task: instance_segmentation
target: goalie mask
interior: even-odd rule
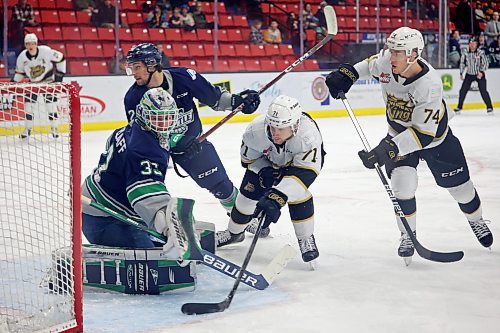
[[[270,127],[281,129],[286,128],[291,128],[292,135],[296,134],[298,130],[302,113],[302,109],[297,99],[284,95],[280,95],[272,101],[269,107],[265,118],[266,130],[268,137],[270,134]]]
[[[179,116],[179,110],[173,97],[168,92],[161,88],[154,88],[147,91],[143,96],[136,110],[136,121],[145,129],[155,133],[160,140],[167,139],[169,135],[177,123]]]

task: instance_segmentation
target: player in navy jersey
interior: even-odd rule
[[[98,166],[85,180],[82,186],[83,195],[127,217],[144,221],[149,228],[168,235],[167,207],[172,200],[165,184],[165,177],[170,154],[164,143],[178,120],[179,111],[173,98],[164,89],[150,89],[140,101],[134,119],[126,126],[114,131],[108,139],[105,152],[101,155]],[[145,232],[122,222],[92,207],[84,205],[82,217],[84,234],[90,243],[107,246],[137,248],[151,248],[156,246]]]
[[[234,110],[243,103],[242,113],[249,114],[255,112],[260,104],[259,94],[253,90],[246,90],[238,94],[232,94],[219,87],[214,86],[195,70],[182,67],[172,67],[162,70],[161,65],[161,55],[156,46],[150,43],[142,43],[132,48],[127,55],[127,74],[134,76],[135,82],[126,93],[124,101],[127,118],[130,122],[135,116],[135,110],[143,94],[149,89],[159,87],[168,92],[174,99],[179,109],[179,120],[177,126],[172,131],[166,143],[171,154],[174,162],[182,167],[199,186],[208,190],[218,199],[229,213],[234,204],[238,191],[230,180],[214,147],[207,139],[200,143],[196,140],[202,134],[202,127],[197,108],[193,100],[195,98],[217,111]]]

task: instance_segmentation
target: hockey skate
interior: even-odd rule
[[[220,247],[225,246],[230,244],[242,242],[244,240],[245,236],[244,232],[238,234],[234,234],[232,233],[228,230],[223,230],[225,231],[220,231],[216,232],[216,247]]]
[[[301,253],[303,261],[307,263],[312,261],[317,258],[318,258],[319,254],[315,241],[314,235],[305,238],[299,239],[298,240],[299,246]],[[312,269],[315,269],[314,265],[310,265]]]
[[[456,115],[460,115],[462,110],[462,109],[457,107],[457,108],[454,109],[454,111]]]
[[[398,250],[398,255],[404,259],[406,266],[410,265],[412,261],[412,257],[414,253],[414,247],[413,243],[411,239],[407,233],[401,233],[400,244]],[[416,237],[416,231],[413,231],[413,233]]]
[[[30,136],[31,134],[31,129],[25,129],[24,132],[19,135],[20,140],[21,139],[24,139]]]
[[[474,222],[469,221],[469,224],[471,228],[481,245],[485,247],[490,248],[493,242],[493,236],[490,230],[486,224],[486,223],[491,222],[486,220],[481,219],[481,220]]]
[[[248,225],[245,230],[246,231],[250,233],[255,235],[258,225],[258,220],[255,218],[251,220],[251,221]],[[264,238],[268,236],[270,232],[270,228],[268,227],[264,228],[262,228],[260,234],[259,233],[259,238]]]
[[[490,115],[494,115],[493,110],[493,108],[487,108],[487,114]]]
[[[51,130],[51,134],[53,138],[58,138],[59,136],[57,129],[58,128],[53,127]]]

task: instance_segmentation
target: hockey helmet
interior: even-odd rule
[[[135,62],[143,62],[147,67],[154,66],[161,70],[161,54],[158,49],[154,44],[150,43],[142,43],[132,47],[128,53],[126,58],[126,62],[127,66]]]
[[[418,30],[407,27],[400,27],[392,32],[387,39],[386,44],[388,49],[405,51],[406,56],[409,57],[411,56],[414,50],[419,58],[423,50],[424,46],[424,41],[422,35]]]
[[[179,110],[173,97],[166,91],[162,88],[152,88],[145,93],[141,99],[136,111],[136,121],[145,129],[156,133],[159,138],[167,138],[173,129],[176,127],[179,116]]]
[[[291,127],[294,135],[295,135],[298,129],[303,110],[299,103],[297,99],[284,95],[280,95],[272,101],[269,107],[265,118],[266,128],[270,126],[276,128],[284,128]]]
[[[31,43],[38,44],[38,39],[35,33],[29,33],[25,35],[24,40],[24,44]]]

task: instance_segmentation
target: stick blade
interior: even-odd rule
[[[183,314],[190,315],[198,315],[212,313],[222,312],[227,309],[229,304],[227,300],[219,303],[186,303],[182,305],[181,310]]]
[[[425,248],[419,243],[419,246],[415,246],[417,253],[423,258],[432,261],[444,263],[448,263],[460,261],[464,255],[464,251],[448,252],[439,252],[431,251]]]
[[[337,19],[335,11],[333,7],[331,6],[327,6],[324,8],[324,12],[327,26],[327,31],[328,35],[336,35],[338,31]]]

